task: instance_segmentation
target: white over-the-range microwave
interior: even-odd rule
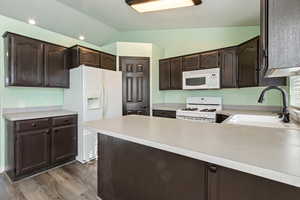
[[[183,72],[183,89],[186,90],[208,89],[219,89],[220,87],[220,68],[214,68],[210,69],[206,69],[193,71]]]

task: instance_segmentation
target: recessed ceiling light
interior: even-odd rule
[[[82,36],[79,36],[80,41],[81,40],[85,40],[85,37],[81,35]]]
[[[29,19],[28,22],[29,24],[34,25],[36,24],[36,21],[33,19]]]
[[[136,10],[141,13],[163,10],[176,8],[187,7],[201,4],[202,2],[202,0],[125,0],[128,5],[129,5]]]

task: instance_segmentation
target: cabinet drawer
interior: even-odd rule
[[[176,111],[172,111],[158,110],[153,110],[153,116],[157,117],[172,118],[176,118]]]
[[[77,122],[77,117],[75,116],[64,116],[60,117],[57,117],[53,118],[53,126],[58,126],[67,125],[76,124]]]
[[[50,126],[50,119],[48,118],[44,118],[46,119],[27,120],[23,121],[17,121],[16,124],[16,129],[18,132],[23,131],[33,130],[47,128]]]

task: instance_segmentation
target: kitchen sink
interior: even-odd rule
[[[291,123],[283,123],[281,119],[277,116],[256,115],[255,115],[249,115],[239,114],[231,117],[223,123],[232,124],[244,125],[255,126],[263,127],[280,128],[298,128],[300,127],[295,124]]]

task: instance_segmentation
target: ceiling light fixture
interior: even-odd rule
[[[82,36],[79,36],[80,41],[81,40],[85,40],[85,37],[81,35]]]
[[[127,4],[133,8],[137,11],[141,13],[156,11],[169,9],[185,7],[193,6],[198,5],[202,3],[202,0],[125,0]]]
[[[29,24],[34,25],[36,24],[36,21],[33,19],[29,19],[28,22]]]

